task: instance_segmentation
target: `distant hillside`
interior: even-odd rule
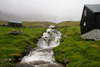
[[[28,18],[26,18],[22,17],[11,14],[5,13],[4,14],[1,10],[0,12],[0,20],[2,21],[15,20],[20,20],[18,21],[23,20]]]
[[[28,22],[24,21],[22,22],[23,26],[28,26],[26,27],[31,26],[37,26],[46,27],[50,25],[55,25],[55,23],[44,21],[38,21]]]
[[[32,27],[46,27],[50,25],[57,25],[55,23],[46,21],[36,21],[30,22],[26,21],[22,21],[22,25],[27,27],[31,26]],[[8,25],[8,21],[0,21],[0,25],[4,25],[2,24]]]
[[[55,21],[56,21],[56,17],[55,16],[45,15],[39,12],[34,14],[30,14],[30,13],[26,15],[25,13],[25,16],[17,15],[9,13],[7,13],[0,11],[0,20],[3,21],[13,20],[24,21],[52,21],[50,22]]]
[[[56,23],[56,27],[60,27],[71,26],[78,26],[80,23],[80,21],[63,21],[65,22],[61,22],[57,24]]]
[[[57,24],[52,22],[44,21],[36,21],[30,22],[26,21],[22,21],[22,25],[25,26],[29,27],[30,26],[37,27],[35,26],[42,27],[46,27],[50,25],[55,25],[56,27],[60,27],[73,26],[79,26],[80,22],[81,21],[67,21],[61,22]],[[0,25],[4,24],[7,25],[8,25],[8,21],[0,21]]]
[[[0,21],[0,25],[4,25],[2,24],[8,25],[8,21]]]

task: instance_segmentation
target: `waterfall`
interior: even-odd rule
[[[46,32],[44,32],[42,37],[39,39],[37,47],[36,48],[35,47],[33,51],[29,53],[29,55],[24,57],[23,59],[22,57],[21,63],[27,63],[36,67],[38,66],[39,67],[44,67],[44,65],[46,65],[50,64],[48,65],[53,64],[57,64],[53,62],[55,62],[54,57],[53,47],[55,47],[59,45],[60,43],[61,35],[60,31],[55,30],[54,28],[55,26],[54,25],[50,25],[48,29],[47,28]]]
[[[48,48],[58,46],[60,43],[61,35],[60,31],[54,30],[56,29],[52,29],[52,27],[49,27],[46,31],[45,33],[44,31],[42,38],[40,40],[39,38],[38,47],[43,48]]]

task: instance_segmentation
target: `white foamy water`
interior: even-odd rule
[[[22,62],[27,62],[27,63],[35,61],[42,61],[40,60],[45,61],[51,62],[54,61],[54,55],[53,57],[54,53],[51,48],[47,50],[48,49],[41,49],[37,48],[36,50],[31,52],[28,56],[25,56],[22,60]]]
[[[58,46],[60,43],[61,35],[60,31],[58,31],[54,29],[51,28],[54,28],[54,25],[52,25],[50,26],[49,27],[46,31],[47,32],[44,32],[42,37],[39,39],[38,43],[38,47],[36,49],[29,53],[29,55],[24,57],[23,59],[22,57],[21,63],[25,62],[26,63],[35,63],[37,60],[38,62],[41,61],[52,63],[56,60],[54,60],[54,56],[53,47],[54,47]]]

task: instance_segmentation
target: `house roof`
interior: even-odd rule
[[[100,13],[100,4],[86,4],[88,5],[84,5],[92,11],[92,12],[96,13]]]
[[[22,21],[21,21],[9,20],[10,23],[22,23]]]

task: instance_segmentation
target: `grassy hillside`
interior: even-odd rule
[[[27,27],[32,26],[36,27],[34,26],[41,27],[48,27],[50,25],[55,25],[55,23],[44,21],[36,21],[30,22],[26,21],[22,21],[22,25]],[[8,25],[8,21],[0,21],[0,25],[2,25],[3,24]]]
[[[22,29],[24,34],[25,35],[10,35],[10,33],[13,28],[11,27],[0,27],[0,66],[6,65],[10,66],[7,64],[11,64],[15,62],[13,61],[16,61],[15,57],[19,57],[20,56],[27,51],[25,50],[26,46],[36,47],[35,43],[38,39],[38,37],[41,37],[43,32],[47,29],[43,28],[14,28],[15,30],[20,31],[20,29]],[[6,59],[10,59],[11,57],[11,62],[1,62],[1,60]]]
[[[50,25],[55,25],[55,23],[43,21],[40,21],[28,22],[23,21],[23,26],[28,26],[26,27],[31,26],[37,26],[48,27]]]
[[[83,39],[81,39],[80,35],[81,37],[80,30],[80,26],[70,26],[72,27],[58,28],[56,29],[60,31],[61,31],[63,37],[62,37],[60,45],[54,48],[55,56],[56,56],[55,59],[59,62],[63,63],[63,61],[64,63],[63,58],[70,60],[70,64],[69,62],[68,67],[100,67],[100,41],[87,41]]]
[[[56,25],[56,27],[60,27],[71,26],[79,26],[80,21],[67,21],[61,22],[57,24],[51,22],[43,21],[36,21],[30,22],[26,21],[22,21],[22,25],[27,27],[32,26],[39,26],[46,27],[50,25]],[[8,21],[0,21],[0,25],[4,24],[7,25],[8,25]]]
[[[8,21],[0,21],[0,25],[4,25],[2,24],[8,25]]]
[[[57,24],[56,23],[56,27],[60,27],[71,26],[79,26],[80,21],[63,21],[65,22],[61,22]]]

